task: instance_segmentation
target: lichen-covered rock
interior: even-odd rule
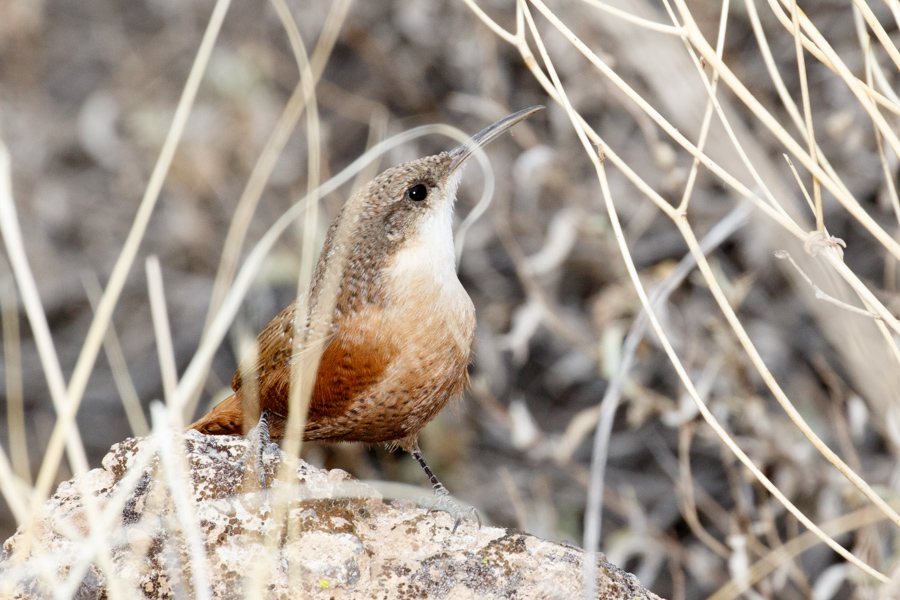
[[[149,598],[450,598],[580,598],[582,594],[583,552],[576,548],[544,541],[524,533],[464,523],[452,534],[453,520],[445,513],[432,513],[401,500],[386,505],[378,494],[340,470],[322,471],[296,459],[264,454],[268,489],[262,489],[247,442],[241,438],[204,436],[193,431],[164,438],[130,439],[113,447],[100,468],[61,485],[30,529],[23,527],[4,544],[0,560],[0,597]],[[642,588],[634,577],[602,561],[598,566],[599,598],[658,598]],[[179,469],[179,444],[183,445],[186,463]]]

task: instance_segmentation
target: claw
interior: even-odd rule
[[[481,520],[476,507],[462,508],[452,497],[448,491],[433,473],[417,448],[410,453],[420,464],[431,482],[434,490],[434,496],[430,499],[424,498],[419,502],[422,506],[427,507],[429,511],[440,511],[448,513],[454,520],[454,525],[450,534],[454,534],[465,516],[475,517],[479,528],[481,527]]]
[[[276,458],[280,456],[280,450],[275,442],[271,442],[269,422],[269,410],[262,410],[258,424],[248,432],[247,437],[250,443],[249,451],[253,453],[259,483],[264,491],[268,489],[268,485],[265,467],[265,458],[267,453],[275,454]]]
[[[480,528],[482,524],[477,510],[474,506],[464,507],[459,505],[445,489],[441,491],[436,491],[435,495],[429,499],[425,498],[421,504],[427,507],[429,511],[440,511],[448,513],[455,521],[450,534],[454,534],[464,518],[474,518]]]

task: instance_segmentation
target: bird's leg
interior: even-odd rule
[[[467,514],[474,517],[480,528],[481,524],[480,517],[476,508],[472,507],[466,509],[461,508],[453,499],[448,491],[445,487],[437,478],[432,471],[419,450],[417,446],[409,450],[410,454],[418,461],[432,485],[435,496],[429,507],[430,510],[440,510],[448,513],[454,520],[454,524],[451,533],[455,533],[464,516]]]
[[[265,454],[272,451],[276,457],[280,455],[280,451],[276,443],[271,441],[270,430],[270,420],[271,416],[269,410],[262,410],[257,425],[247,433],[247,438],[249,442],[251,450],[255,458],[257,474],[262,489],[266,490],[268,487],[265,469]]]

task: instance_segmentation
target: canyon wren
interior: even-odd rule
[[[327,340],[319,362],[302,439],[341,442],[386,443],[410,453],[421,465],[434,489],[436,504],[460,520],[460,514],[420,453],[417,441],[419,431],[466,388],[475,329],[474,305],[457,277],[452,229],[452,214],[462,167],[472,153],[543,107],[537,105],[512,114],[488,127],[454,149],[389,168],[352,195],[329,228],[305,303],[298,299],[276,316],[258,337],[258,352],[254,369],[237,369],[231,384],[233,393],[190,427],[206,434],[243,434],[246,418],[266,424],[272,439],[283,438],[287,419],[292,347],[298,311],[308,320],[306,308],[317,306],[331,264],[339,249],[347,257],[338,263],[340,274]],[[242,373],[256,373],[257,412],[254,400],[243,397]],[[351,231],[340,227],[350,212],[356,221]]]

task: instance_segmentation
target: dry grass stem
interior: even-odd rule
[[[148,435],[150,431],[149,425],[140,404],[140,399],[133,380],[129,372],[122,347],[114,325],[111,321],[107,331],[104,342],[104,350],[113,375],[118,393],[121,399],[132,434],[139,437]],[[92,307],[95,311],[102,293],[102,288],[94,273],[88,273],[83,276],[83,284]]]
[[[66,396],[65,409],[61,410],[45,454],[36,485],[38,503],[48,496],[62,455],[64,438],[77,434],[72,425],[114,309],[122,290],[157,200],[192,106],[216,39],[231,0],[217,0],[208,25],[174,116],[172,123],[125,243],[113,269],[70,380]],[[80,458],[76,461],[76,471],[87,471],[87,461]]]
[[[525,17],[559,97],[586,151],[594,164],[619,245],[633,282],[655,330],[672,362],[704,417],[720,437],[763,485],[799,520],[844,558],[880,581],[887,581],[886,577],[851,554],[815,525],[772,484],[720,426],[700,398],[653,312],[634,265],[617,218],[600,156],[594,152],[591,142],[581,127],[548,55],[528,9],[520,1],[519,6]],[[692,252],[721,310],[769,388],[796,425],[819,451],[894,521],[900,525],[900,517],[854,472],[831,451],[809,427],[784,394],[762,360],[727,301],[710,268],[684,215],[674,215],[668,205],[660,204],[661,209],[672,218]],[[590,516],[597,504],[590,499],[599,497],[601,491],[594,486],[589,491],[586,525],[585,549],[589,552],[596,552],[598,540],[595,533],[599,528],[599,518]],[[578,39],[554,17],[539,0],[531,1],[561,31],[577,46]],[[589,584],[593,579],[592,566],[585,566],[586,598],[593,593]],[[603,70],[606,66],[592,53],[586,52],[595,58],[591,61]],[[683,14],[687,7],[680,6]]]
[[[776,257],[783,260],[788,260],[798,273],[810,286],[814,290],[816,298],[833,304],[843,309],[857,314],[875,319],[881,319],[876,313],[850,305],[833,297],[822,291],[802,269],[787,251],[781,250],[774,253]]]
[[[52,560],[37,561],[37,576],[61,581],[56,598],[73,597],[90,569],[99,569],[112,599],[130,599],[111,558],[123,511],[153,463],[187,544],[193,596],[212,596],[202,525],[189,501],[185,449],[169,442],[197,406],[227,394],[237,361],[244,382],[246,429],[258,419],[254,336],[276,311],[298,296],[286,452],[369,479],[387,496],[420,500],[422,475],[408,457],[343,445],[300,444],[306,411],[360,207],[349,200],[315,306],[304,305],[326,221],[384,166],[449,147],[424,135],[464,142],[473,130],[527,105],[548,108],[476,158],[483,185],[463,177],[454,234],[459,277],[478,310],[472,401],[441,414],[423,433],[422,448],[447,484],[491,521],[555,539],[581,539],[588,556],[601,550],[664,598],[897,597],[898,485],[900,358],[900,196],[896,182],[899,151],[900,1],[856,1],[804,11],[797,0],[702,5],[684,0],[586,0],[565,4],[520,0],[506,7],[469,0],[449,4],[276,1],[259,6],[112,4],[100,37],[91,11],[72,0],[61,0],[64,10],[0,9],[0,118],[5,146],[0,145],[0,310],[5,445],[0,450],[1,523],[22,529],[20,545],[0,576],[0,597],[27,575],[24,561],[37,537],[34,519],[58,480],[84,474],[114,440],[150,433],[149,446],[103,506],[85,497],[83,527],[61,520],[57,530],[74,542],[78,554],[62,578]],[[275,484],[263,501],[284,525],[246,565],[241,590],[246,598],[265,595],[278,548],[300,535],[300,525],[286,516],[299,491]],[[592,598],[595,562],[586,560],[585,595]],[[146,261],[146,280],[130,274],[136,261]]]
[[[812,162],[818,163],[817,152],[817,146],[814,131],[809,89],[807,78],[807,72],[800,32],[798,13],[799,11],[796,0],[791,0],[791,13],[800,86],[802,96],[803,112],[805,119],[805,133],[807,138],[809,155]],[[814,175],[813,179],[814,201],[813,212],[817,231],[824,232],[824,218],[822,204],[821,186]]]
[[[0,257],[0,323],[3,339],[4,365],[5,369],[7,414],[11,464],[12,470],[19,479],[27,485],[31,484],[31,469],[28,456],[25,423],[25,416],[19,322],[16,292],[12,273],[6,260]],[[12,480],[2,479],[8,483]]]
[[[190,479],[183,444],[172,444],[173,436],[177,435],[169,419],[178,412],[155,402],[151,407],[152,432],[169,495],[174,506],[174,513],[180,524],[190,556],[190,573],[192,574],[193,596],[199,600],[209,600],[211,596],[207,555],[199,523],[191,501],[191,494],[189,490]]]
[[[177,370],[165,298],[161,268],[157,256],[149,256],[146,261],[146,268],[148,287],[148,295],[152,312],[154,332],[160,364],[160,368],[165,400],[168,406],[172,406],[172,401],[177,384]],[[180,428],[184,426],[181,415],[173,415],[175,427]]]
[[[208,329],[213,316],[218,309],[233,279],[238,259],[259,200],[273,170],[299,119],[306,107],[309,83],[301,79],[296,86],[273,129],[251,173],[237,206],[225,239],[204,329]],[[333,4],[318,41],[310,59],[313,83],[317,84],[332,52],[349,7],[349,2],[342,0]]]

